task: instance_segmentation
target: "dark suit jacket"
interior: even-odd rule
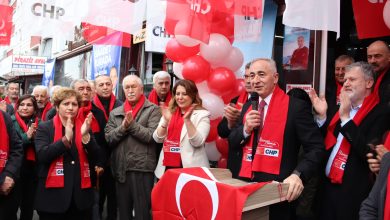
[[[5,167],[1,173],[0,174],[0,186],[4,181],[5,177],[8,176],[14,179],[16,182],[20,175],[20,171],[22,164],[24,156],[22,143],[20,138],[16,132],[11,119],[9,115],[6,113],[0,110],[0,114],[3,114],[5,125],[6,126],[9,139],[9,154],[7,162]]]
[[[322,160],[323,160],[324,152],[323,138],[318,127],[314,122],[313,115],[305,102],[290,96],[290,100],[288,108],[287,120],[284,133],[284,137],[282,159],[280,171],[280,175],[256,172],[252,181],[257,181],[259,182],[275,180],[281,182],[290,175],[295,170],[301,172],[301,178],[304,180],[311,177],[314,171],[316,172]],[[251,103],[247,102],[243,107],[238,126],[233,129],[229,137],[230,145],[230,150],[238,152],[242,156],[242,149],[247,141],[250,141],[248,136],[245,140],[243,133],[244,126],[242,121],[243,117]],[[302,144],[304,151],[303,159],[298,164],[298,152]],[[236,166],[241,167],[241,159],[237,165]]]
[[[240,169],[239,165],[241,161],[241,154],[237,151],[229,150],[228,153],[227,163],[227,167],[232,173],[232,177],[234,178],[238,178],[239,171]],[[221,138],[228,138],[231,132],[231,131],[228,127],[228,123],[226,118],[224,117],[223,117],[217,128],[218,134]],[[235,104],[236,104],[239,97],[238,95],[237,97],[236,97],[229,102]],[[230,141],[228,141],[228,144],[231,145]],[[233,147],[229,147],[230,150]]]
[[[388,103],[386,104],[390,105],[390,69],[384,74],[386,74],[382,80],[382,81],[379,87],[379,91],[380,101],[383,103]]]
[[[381,163],[380,171],[375,183],[368,197],[363,202],[360,211],[360,219],[365,220],[383,220],[384,216],[385,205],[385,201],[387,192],[387,188],[388,174],[390,167],[390,153],[386,153],[383,157]]]
[[[324,174],[326,164],[332,149],[327,150],[328,157],[324,161],[322,172],[323,176],[323,183],[320,190],[321,199],[319,199],[320,203],[322,219],[358,219],[358,215],[361,202],[367,197],[372,185],[372,175],[369,170],[366,155],[370,150],[368,143],[378,144],[382,139],[382,134],[386,131],[390,117],[388,109],[385,105],[376,105],[371,111],[362,121],[358,127],[352,120],[346,123],[343,127],[337,126],[334,133],[336,137],[340,131],[346,139],[351,145],[351,149],[346,164],[342,184],[333,184]]]
[[[64,213],[69,209],[72,199],[79,210],[84,210],[90,208],[93,203],[93,188],[81,189],[80,167],[78,153],[73,139],[72,146],[69,150],[61,140],[60,140],[53,143],[54,135],[54,131],[53,120],[50,120],[39,124],[35,138],[35,142],[37,161],[38,183],[35,201],[35,209],[39,211],[55,213]],[[47,189],[45,185],[50,165],[58,156],[63,156],[64,162],[64,188],[53,188]],[[98,150],[98,146],[92,134],[89,144],[83,145],[88,153],[88,159],[90,159],[90,154],[95,154]]]

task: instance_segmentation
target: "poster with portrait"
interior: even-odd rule
[[[49,88],[51,88],[52,87],[54,83],[55,67],[55,59],[48,59],[45,64],[45,68],[44,73],[42,79],[42,85],[47,86]]]
[[[302,28],[298,28],[285,26],[284,38],[283,53],[283,68],[286,70],[306,70],[308,67],[309,60],[310,30]]]
[[[91,68],[91,80],[94,80],[98,76],[103,75],[107,75],[111,78],[113,85],[113,92],[116,96],[118,93],[118,85],[120,77],[120,70],[121,50],[121,46],[103,45],[93,45],[92,55]]]

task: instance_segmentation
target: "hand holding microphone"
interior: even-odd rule
[[[258,93],[252,91],[250,99],[252,107],[252,110],[247,113],[245,122],[244,127],[246,133],[249,134],[253,132],[251,131],[257,131],[261,124],[261,119],[260,114],[258,110],[259,102],[259,97]]]

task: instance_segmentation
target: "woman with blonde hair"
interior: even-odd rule
[[[174,168],[197,167],[209,167],[209,164],[205,149],[205,142],[210,130],[210,113],[202,107],[202,101],[199,96],[198,90],[194,82],[187,80],[180,80],[174,85],[172,92],[172,98],[168,107],[160,105],[163,115],[156,130],[154,131],[153,136],[154,140],[159,143],[163,143],[163,146],[155,173],[157,178],[161,178],[166,169]]]

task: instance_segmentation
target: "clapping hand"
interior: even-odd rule
[[[83,125],[81,127],[81,132],[82,136],[87,135],[89,133],[92,121],[92,113],[90,112],[85,119]]]
[[[187,110],[184,114],[183,117],[184,120],[189,120],[192,114],[192,113],[196,106],[196,104],[192,104]]]
[[[37,123],[32,123],[28,129],[28,131],[26,133],[27,137],[29,140],[33,138],[35,136],[37,127]]]
[[[74,127],[73,121],[71,117],[68,117],[68,118],[65,125],[65,136],[69,142],[71,142],[73,138],[73,125]]]
[[[225,110],[224,115],[226,117],[228,124],[228,128],[230,129],[235,126],[238,120],[241,113],[241,111],[234,106],[235,105],[231,103],[225,107],[224,110]]]
[[[1,100],[3,101],[0,101],[0,110],[4,111],[5,113],[7,109],[7,104],[5,100]]]
[[[122,122],[122,126],[123,126],[125,130],[129,128],[130,125],[133,120],[133,118],[132,111],[128,111],[125,115],[125,116]]]
[[[309,96],[314,109],[319,118],[320,119],[324,119],[326,118],[326,114],[328,107],[326,100],[324,95],[322,93],[319,97],[316,92],[313,88],[312,88],[309,93]]]
[[[340,104],[339,113],[341,121],[345,121],[349,119],[350,117],[350,113],[352,106],[351,101],[349,96],[344,90],[344,88],[343,88],[340,93]]]
[[[167,106],[164,106],[166,105],[162,102],[160,102],[160,107],[163,118],[164,116],[165,121],[169,122],[172,116],[172,114],[169,110]]]

